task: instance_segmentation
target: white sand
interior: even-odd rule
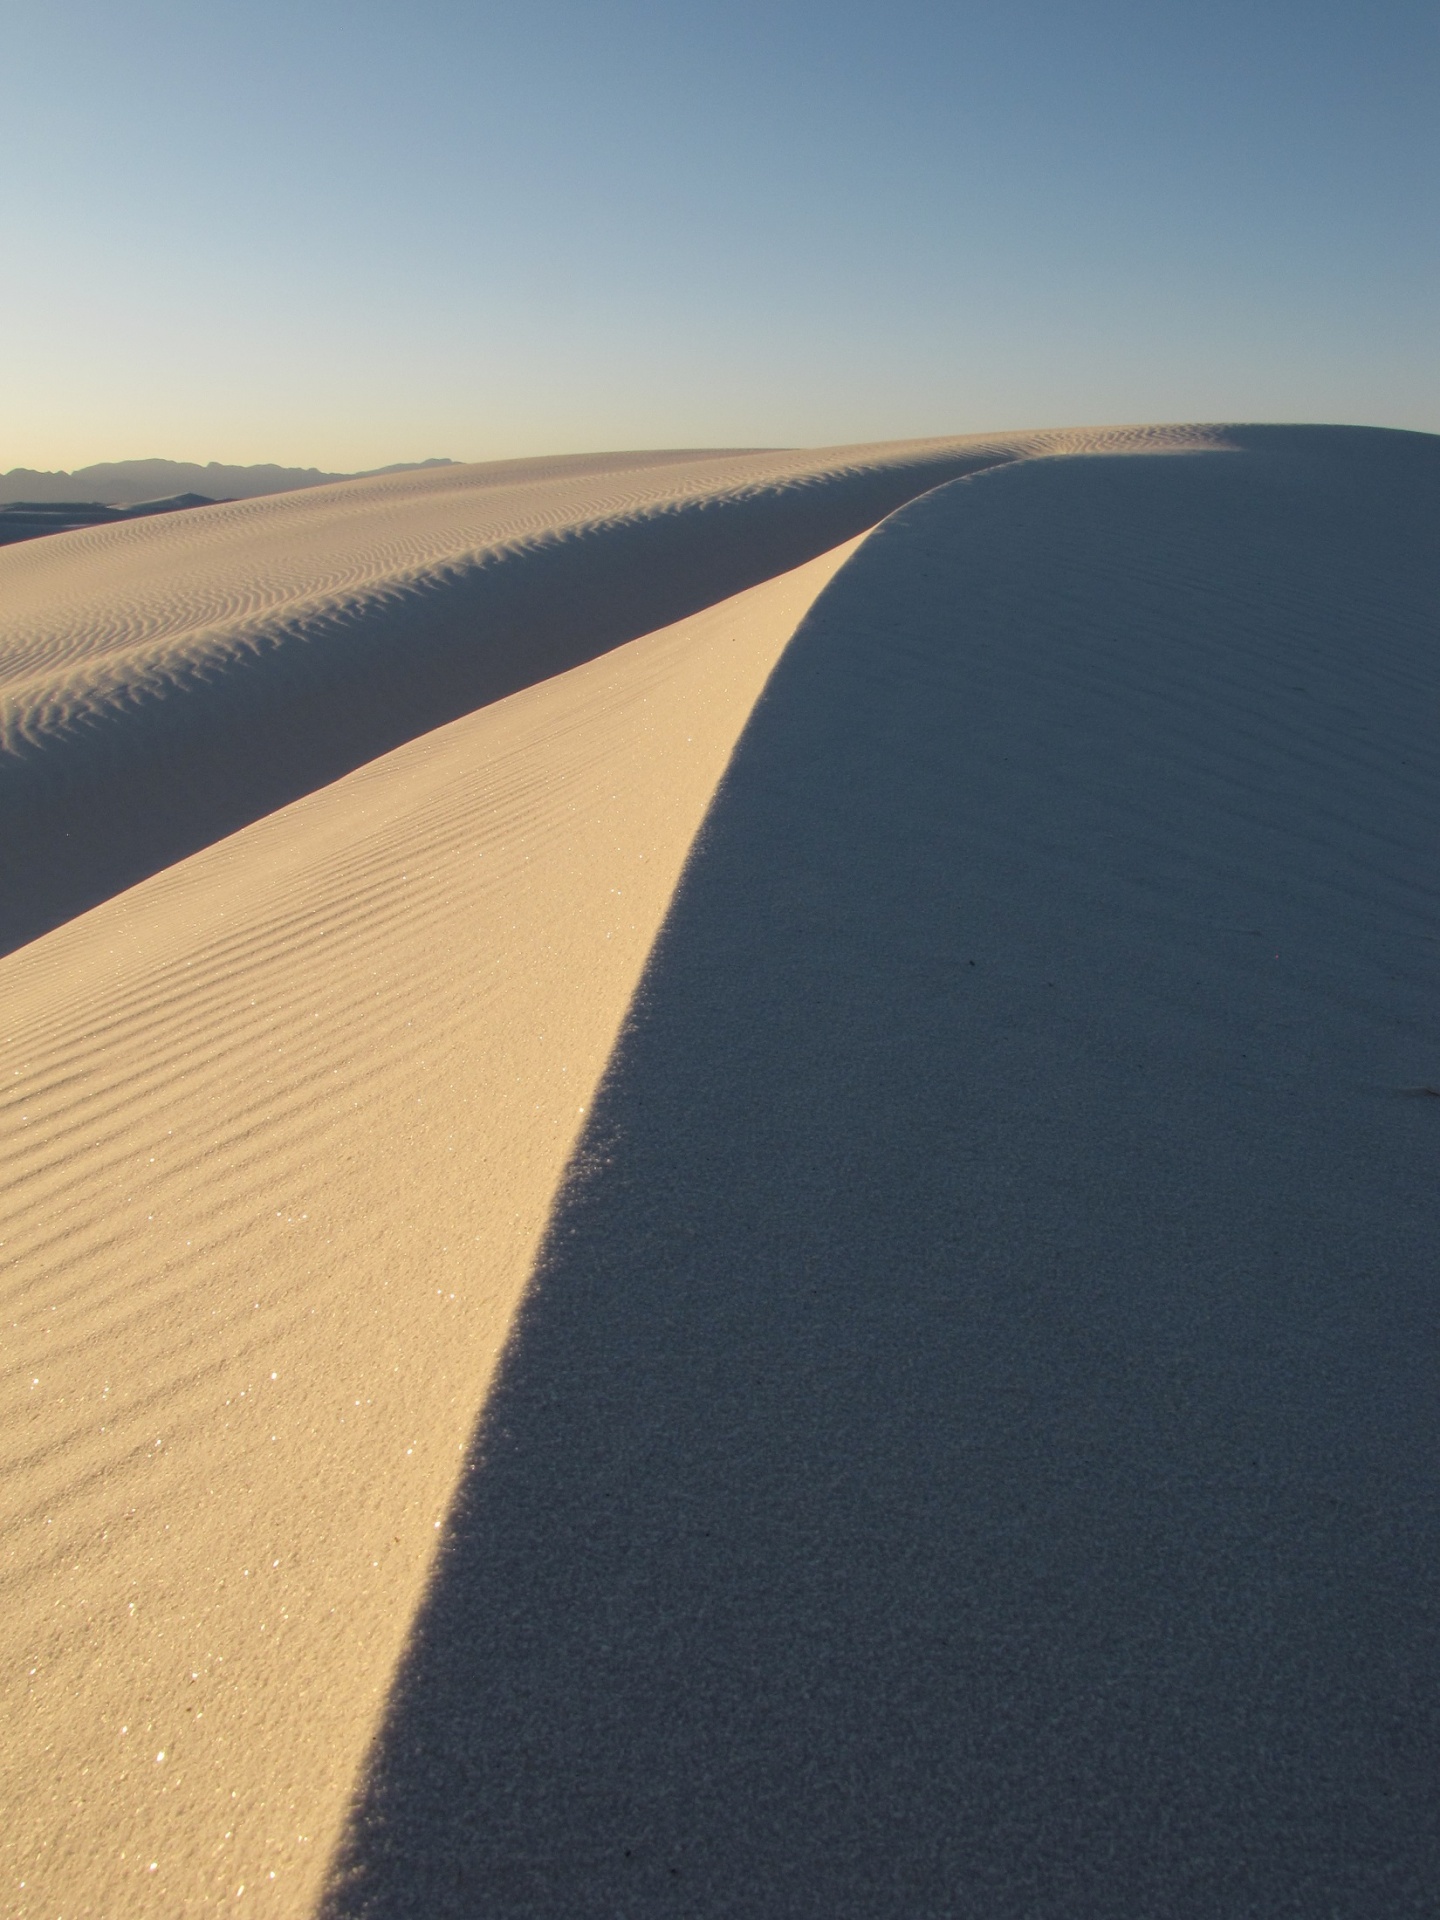
[[[1087,574],[1088,475],[1117,465],[1067,456],[1265,444],[1212,429],[1135,429],[796,454],[633,456],[398,476],[41,541],[0,554],[0,805],[6,826],[7,938],[55,924],[0,962],[0,1429],[7,1659],[0,1736],[6,1900],[18,1916],[198,1913],[239,1898],[277,1916],[311,1912],[427,1583],[438,1533],[571,1151],[708,804],[768,673],[865,518],[960,471],[1040,458],[1065,485],[1017,472],[964,483],[994,507],[912,554],[922,604],[889,621],[883,591],[858,600],[847,635],[868,673],[835,696],[858,726],[893,685],[890,752],[904,763],[931,694],[911,655],[925,621],[1019,661],[1036,617],[1015,582],[1047,581],[1044,620],[1099,631],[1116,580],[1127,582],[1126,647],[1155,631],[1239,633],[1253,614],[1233,584],[1265,539],[1268,468],[1214,500],[1223,532],[1195,558],[1184,491],[1143,554]],[[896,863],[854,825],[882,800],[828,745],[816,766],[830,838],[806,815],[781,887],[801,945],[785,952],[779,1069],[800,1107],[833,1011],[807,995],[808,940],[847,937],[815,903],[836,860],[883,898]],[[974,683],[1038,773],[1016,785],[1003,743],[975,761],[982,848],[1034,878],[995,923],[1030,969],[1024,916],[1061,897],[1069,788],[1046,782],[1068,749],[1063,690],[1029,727],[1023,681],[997,710],[991,666]],[[1181,676],[1120,703],[1143,743],[1163,715],[1223,798],[1248,721],[1245,699]],[[1144,881],[1163,760],[1115,761],[1104,859]],[[943,766],[915,827],[916,899],[967,884]],[[1335,437],[1324,457],[1374,470],[1392,529],[1414,445],[1402,436]],[[1304,648],[1308,585],[1280,554],[1254,647]],[[1336,742],[1296,696],[1273,723],[1313,770],[1324,815]],[[1386,548],[1385,633],[1428,578],[1397,535]],[[1078,1139],[1096,1122],[1043,1037],[1024,1071],[1054,1081]],[[856,1148],[847,1162],[879,1236],[919,1230],[897,1215]],[[955,572],[972,525],[1005,556],[1002,582]],[[375,742],[451,711],[467,715],[376,758]],[[925,1104],[887,1134],[928,1153]],[[1351,664],[1332,640],[1324,671],[1341,707]],[[828,1122],[850,1097],[842,1074],[811,1107]],[[784,1221],[785,1134],[766,1147]],[[987,1173],[994,1191],[1023,1192],[1033,1167]],[[1184,464],[1249,473],[1251,451]],[[1384,671],[1411,689],[1425,680],[1410,654]],[[685,619],[649,632],[646,614],[679,606]],[[906,944],[903,900],[891,901],[889,937]],[[747,590],[695,613],[717,582]],[[1288,882],[1259,855],[1260,890]],[[540,1825],[521,1848],[564,1838]]]

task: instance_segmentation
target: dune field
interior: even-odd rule
[[[11,827],[0,847],[0,951],[6,951],[199,848],[434,727],[782,573],[849,539],[925,488],[1064,438],[1030,435],[1016,441],[950,440],[794,454],[647,454],[526,461],[383,476],[33,542],[0,557],[0,805]],[[1145,444],[1146,432],[1089,436],[1105,445]]]
[[[1440,439],[1376,429],[1212,427],[1105,429],[792,452],[643,453],[401,473],[43,539],[0,551],[0,1437],[3,1450],[2,1908],[22,1920],[210,1913],[409,1920],[441,1915],[1362,1916],[1433,1912],[1440,1878],[1435,1248],[1439,1241]]]

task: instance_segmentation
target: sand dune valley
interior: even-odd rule
[[[282,1920],[429,1920],[430,1916],[1358,1917],[1440,1913],[1440,1353],[1440,438],[1376,428],[1205,426],[1080,430],[788,451],[681,451],[421,467],[28,539],[0,550],[0,1569],[0,1912],[27,1920],[252,1912]]]

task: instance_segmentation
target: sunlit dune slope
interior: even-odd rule
[[[451,725],[226,840],[0,963],[0,1348],[3,1352],[5,1694],[0,1707],[5,1913],[121,1916],[196,1913],[237,1893],[269,1914],[305,1912],[424,1580],[459,1461],[576,1130],[714,784],[766,672],[845,550]]]
[[[857,533],[915,494],[963,472],[1064,443],[1145,444],[1166,432],[1140,429],[755,454],[633,454],[515,462],[380,477],[36,541],[0,553],[0,948],[8,950],[161,867],[435,726],[802,563]]]

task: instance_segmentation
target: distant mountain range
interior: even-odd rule
[[[229,466],[214,462],[203,465],[155,459],[101,463],[70,472],[46,472],[16,467],[0,476],[0,505],[22,501],[28,503],[99,503],[120,509],[194,493],[211,500],[247,498],[302,489],[375,474],[406,472],[457,464],[447,458],[397,464],[359,474],[335,473],[273,465]]]

